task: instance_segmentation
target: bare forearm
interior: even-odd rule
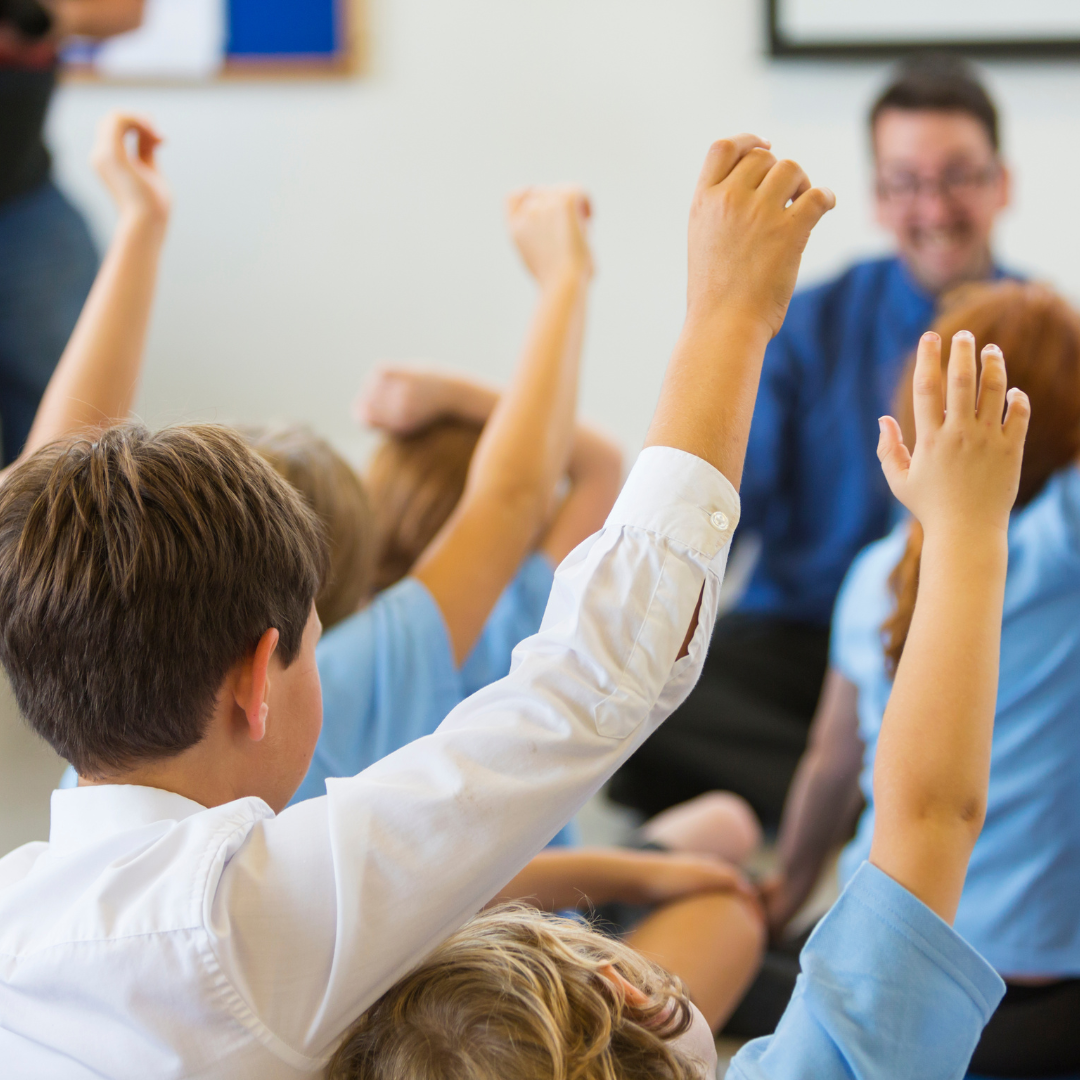
[[[688,317],[666,372],[657,409],[644,444],[665,445],[690,452],[713,465],[737,488],[740,482],[747,441],[768,335],[758,320],[743,320],[720,309],[706,316]]]
[[[548,498],[569,460],[588,282],[586,275],[570,271],[540,294],[516,375],[491,412],[470,469],[464,500],[475,494],[535,494],[542,502]]]
[[[121,220],[72,335],[43,398],[28,439],[26,453],[79,428],[104,425],[129,414],[136,389],[151,309],[165,227],[164,220],[144,215],[131,215]]]
[[[102,39],[134,29],[142,22],[144,4],[143,0],[43,0],[43,4],[54,18],[53,34],[61,39],[73,36],[79,36]]]
[[[1004,531],[974,537],[969,534],[939,535],[927,531],[921,559],[919,598],[882,726],[876,760],[889,762],[889,767],[875,772],[875,834],[870,859],[941,914],[951,920],[962,889],[968,859],[984,816],[996,691],[1007,543]]]
[[[615,899],[627,899],[627,893],[632,890],[631,876],[627,871],[628,855],[607,849],[582,849],[547,850],[537,856],[509,882],[492,903],[520,900],[532,903],[544,910],[557,910],[573,908],[583,903],[602,904]]]
[[[428,588],[445,618],[457,663],[462,663],[479,636],[495,602],[537,540],[557,482],[566,466],[572,427],[587,283],[586,274],[565,276],[542,293],[515,379],[500,399],[484,429],[470,465],[465,491],[450,519],[418,560],[412,574]]]
[[[786,801],[778,840],[779,868],[785,879],[789,917],[795,913],[810,894],[850,812],[853,790],[857,785],[857,772],[853,774],[840,763],[832,763],[812,751],[801,762]]]
[[[602,527],[618,495],[622,480],[622,454],[618,447],[608,439],[582,425],[578,425],[575,432],[567,473],[570,484],[569,490],[557,509],[539,546],[552,563],[557,564],[582,541]]]

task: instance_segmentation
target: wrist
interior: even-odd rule
[[[543,293],[553,295],[574,294],[585,291],[590,283],[592,275],[591,265],[587,260],[573,259],[564,264],[540,282],[540,287]]]
[[[168,222],[168,211],[158,207],[152,207],[145,205],[126,206],[121,210],[117,229],[127,232],[148,235],[158,238],[163,238]]]
[[[492,388],[463,377],[449,377],[443,385],[441,397],[441,414],[450,416],[480,424],[486,423],[500,398],[498,392]]]
[[[746,346],[762,352],[773,336],[772,328],[764,318],[755,312],[722,303],[689,304],[683,326],[683,334],[721,336],[728,340],[742,341]]]
[[[1007,560],[1008,544],[1008,518],[1001,523],[977,522],[967,519],[941,520],[923,526],[923,553],[933,558],[953,558],[961,560],[966,564],[982,566]]]

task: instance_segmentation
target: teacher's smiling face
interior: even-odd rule
[[[981,120],[965,112],[887,108],[878,115],[873,132],[875,161],[877,221],[895,237],[899,254],[915,278],[935,295],[961,282],[986,277],[992,268],[991,233],[998,215],[1009,204],[1010,178]]]

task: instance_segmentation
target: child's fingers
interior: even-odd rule
[[[738,163],[730,173],[731,182],[756,190],[777,163],[777,159],[769,150],[762,148],[754,148],[749,151]]]
[[[162,137],[152,126],[145,122],[136,120],[132,123],[128,130],[134,130],[137,134],[137,152],[139,160],[143,163],[152,167],[154,163],[154,151],[163,141]]]
[[[771,201],[775,201],[782,207],[810,189],[811,184],[804,170],[794,161],[786,159],[778,162],[770,169],[760,184],[762,195]]]
[[[896,420],[890,416],[884,416],[878,419],[880,432],[877,453],[883,472],[891,490],[898,496],[906,479],[911,463],[911,455],[903,440],[901,430]]]
[[[1014,388],[1007,391],[1006,398],[1008,403],[1003,426],[1006,436],[1022,445],[1026,437],[1030,416],[1030,402],[1026,394],[1018,388]]]
[[[505,203],[505,208],[507,216],[511,218],[518,213],[531,193],[532,189],[528,187],[513,190],[507,195]]]
[[[923,334],[918,346],[913,377],[913,408],[917,435],[935,430],[943,424],[943,403],[941,379],[941,339],[936,333],[928,332]]]
[[[813,187],[795,195],[789,212],[799,224],[808,234],[825,214],[836,206],[836,196],[830,189],[823,187]]]
[[[1005,362],[1001,351],[996,345],[990,344],[983,348],[981,355],[982,362],[979,382],[977,411],[979,419],[995,425],[1001,424],[1004,411],[1007,387],[1007,380]]]
[[[713,143],[709,150],[699,176],[697,187],[699,191],[722,182],[743,157],[753,148],[768,148],[770,143],[753,134],[743,133],[730,138],[719,140]]]
[[[959,331],[954,335],[950,351],[947,375],[946,398],[946,416],[949,421],[957,422],[969,419],[975,415],[977,388],[975,345],[974,336],[968,331]]]

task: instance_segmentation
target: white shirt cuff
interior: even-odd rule
[[[685,451],[663,446],[652,446],[642,450],[607,520],[607,526],[639,528],[671,540],[698,552],[710,560],[728,547],[740,516],[740,501],[738,493],[726,477],[706,461]]]

